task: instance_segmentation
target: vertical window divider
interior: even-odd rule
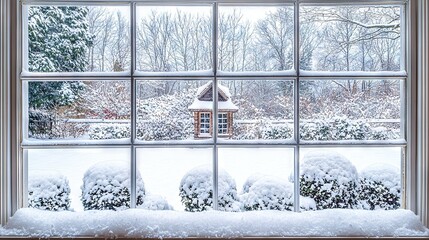
[[[294,64],[296,75],[297,73],[294,83],[294,136],[296,144],[294,148],[294,211],[299,213],[300,209],[300,203],[299,199],[300,193],[299,172],[299,168],[300,146],[299,147],[300,139],[300,129],[299,124],[300,120],[299,101],[300,71],[299,56],[300,58],[299,51],[299,0],[294,5]]]
[[[135,145],[136,133],[136,123],[137,117],[136,115],[137,111],[136,106],[137,108],[136,97],[136,81],[134,77],[134,73],[136,68],[136,23],[136,3],[134,2],[130,4],[131,17],[130,21],[131,35],[130,42],[131,40],[131,50],[130,55],[131,59],[130,70],[131,68],[130,74],[131,74],[130,78],[131,84],[130,82],[131,88],[131,123],[130,130],[131,155],[131,178],[130,207],[135,209],[136,205],[136,172],[137,174],[136,165],[136,149]]]
[[[213,122],[212,134],[213,138],[213,209],[218,211],[218,148],[217,144],[218,140],[217,138],[218,132],[218,128],[217,124],[218,124],[217,114],[218,102],[217,104],[218,98],[218,84],[217,80],[218,56],[217,51],[218,53],[218,19],[218,2],[213,3],[213,8],[212,17],[213,21],[212,40],[212,44],[213,52],[212,50],[213,58],[212,56],[213,62],[212,64],[213,68],[213,72],[214,76],[212,85],[213,97],[213,112],[212,116]]]

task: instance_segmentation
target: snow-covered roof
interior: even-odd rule
[[[205,100],[200,100],[208,91],[212,91],[212,83],[211,81],[207,83],[198,88],[196,97],[193,102],[188,108],[189,110],[194,111],[212,111],[213,109],[213,100],[209,101]],[[218,84],[218,89],[219,89],[218,93],[227,101],[218,101],[218,109],[220,110],[237,112],[238,108],[231,100],[231,95],[228,88],[222,85]]]
[[[212,111],[213,109],[213,102],[211,101],[202,101],[197,99],[199,98],[195,98],[193,103],[188,107],[189,110],[194,111]],[[218,104],[218,109],[220,110],[227,111],[231,111],[235,112],[238,111],[238,107],[233,103],[232,103],[231,99],[226,100],[228,101],[219,101]]]

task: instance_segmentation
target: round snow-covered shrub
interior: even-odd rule
[[[358,204],[361,208],[370,210],[381,209],[390,210],[399,208],[401,203],[401,178],[399,170],[393,166],[385,165],[373,165],[363,170],[360,174],[359,202]]]
[[[213,209],[213,171],[211,166],[203,165],[190,170],[182,179],[179,188],[181,200],[185,207],[185,211],[198,212]],[[218,209],[222,211],[240,211],[240,204],[238,199],[236,186],[235,182],[232,178],[226,171],[219,169],[218,174]]]
[[[243,204],[243,209],[247,211],[258,210],[270,210],[293,211],[293,186],[290,182],[272,177],[262,177],[250,185],[247,192],[240,196]],[[248,183],[252,181],[247,181]]]
[[[94,126],[92,126],[89,130],[89,135],[90,139],[96,139],[94,140],[105,139],[112,139],[129,138],[130,136],[130,130],[128,125],[124,124],[98,124]]]
[[[138,206],[138,208],[150,210],[173,210],[173,208],[168,202],[165,198],[159,195],[146,195],[144,199],[144,200],[143,204]]]
[[[350,161],[343,156],[335,152],[327,151],[314,151],[306,154],[303,159],[300,169],[300,191],[302,196],[313,198],[316,203],[317,209],[338,208],[352,208],[356,205],[358,193],[357,191],[358,183],[358,175],[356,169]]]
[[[85,210],[122,210],[130,207],[130,189],[131,185],[130,176],[130,167],[126,162],[116,161],[108,161],[104,162],[100,162],[94,165],[87,170],[84,175],[82,188],[81,186],[82,194],[81,199]],[[143,204],[144,197],[145,195],[144,184],[139,172],[137,170],[136,181],[137,190],[136,188],[137,197],[136,204],[139,205]]]
[[[28,182],[28,207],[35,208],[45,210],[57,211],[64,210],[69,210],[70,206],[70,197],[69,199],[70,191],[69,182],[65,176],[55,172],[42,171],[38,172],[31,171],[29,175]]]
[[[243,185],[242,191],[243,195],[244,193],[248,193],[250,188],[255,182],[264,177],[268,177],[270,176],[260,173],[255,173],[253,174],[247,178]]]

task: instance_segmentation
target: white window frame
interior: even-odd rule
[[[210,112],[200,112],[200,127],[199,136],[210,136],[210,126],[211,116]],[[205,131],[203,131],[203,125],[205,126],[204,129],[207,129],[207,132]],[[204,121],[208,120],[208,122],[203,122],[204,119]],[[207,125],[207,128],[206,127]]]
[[[1,157],[0,168],[1,174],[0,181],[0,218],[2,225],[19,208],[25,206],[25,157],[26,149],[39,148],[78,148],[82,146],[66,144],[54,146],[36,145],[21,145],[25,125],[22,120],[21,116],[23,108],[22,99],[22,90],[23,82],[30,80],[58,78],[67,80],[66,76],[50,74],[40,76],[21,74],[22,58],[22,40],[21,31],[23,26],[21,22],[22,4],[35,3],[46,3],[45,1],[31,0],[21,2],[17,0],[1,1],[1,61],[1,121]],[[397,146],[404,147],[407,160],[404,164],[404,168],[406,191],[403,196],[405,200],[404,207],[417,213],[425,225],[429,224],[428,208],[429,200],[428,170],[429,164],[429,152],[427,148],[429,141],[429,128],[427,120],[429,116],[429,75],[427,67],[429,60],[428,32],[427,25],[429,13],[429,2],[422,0],[408,0],[403,11],[407,13],[402,22],[405,36],[404,49],[409,57],[405,63],[408,75],[400,78],[407,78],[406,94],[407,114],[404,118],[407,122],[405,142],[395,143],[388,143],[382,142],[374,143],[370,146]],[[299,122],[296,118],[299,114],[299,108],[295,107],[295,138],[298,142],[292,144],[273,145],[272,147],[293,147],[295,151],[295,173],[299,173],[299,147],[304,146],[299,141]],[[234,147],[227,144],[223,145],[217,142],[217,134],[213,135],[213,162],[215,190],[214,195],[215,209],[217,204],[217,153],[219,147]],[[306,147],[364,146],[371,147],[366,144],[318,143],[304,144]],[[295,86],[295,94],[299,89],[299,80],[312,77],[299,75],[299,71],[294,75],[275,76],[276,78],[293,79]],[[135,171],[135,151],[139,146],[133,143],[136,131],[132,128],[130,148],[132,155],[131,166]],[[217,110],[217,94],[213,94],[214,98],[213,117],[213,132],[217,133]],[[215,60],[213,75],[214,89],[217,89],[218,81],[229,76],[222,76],[217,74],[217,64]],[[375,2],[370,0],[361,1],[370,4],[391,3],[405,3],[401,0],[395,0]],[[319,3],[323,1],[311,0],[303,0],[298,2],[289,1],[296,6],[302,3]],[[135,20],[136,1],[130,4],[132,22]],[[345,0],[327,0],[323,3],[340,4],[350,4]],[[213,12],[217,15],[218,5],[229,1],[220,0],[213,4]],[[299,42],[298,34],[300,29],[295,28],[295,49]],[[298,52],[295,50],[295,67],[299,69]],[[340,77],[366,78],[361,75],[355,76],[351,73]],[[135,41],[132,40],[131,49],[132,59],[135,59],[134,49]],[[134,79],[145,79],[145,76],[135,76],[132,71],[129,76]],[[213,45],[217,43],[217,33],[214,29],[213,34]],[[132,126],[135,122],[135,105],[132,109]],[[295,20],[299,19],[299,12],[296,7],[295,14]],[[399,76],[391,76],[387,75],[378,76],[385,78],[396,78]],[[12,26],[10,31],[5,30],[4,24]],[[299,194],[295,194],[295,203],[299,202]],[[190,146],[186,144],[172,144],[172,146]],[[214,47],[214,59],[216,60],[217,47]],[[110,146],[94,145],[88,147],[112,147]],[[135,91],[131,91],[132,99],[135,100]],[[132,89],[135,89],[135,81],[131,81]],[[182,76],[195,79],[200,76]],[[135,206],[135,198],[132,196],[132,206]],[[78,2],[83,4],[91,2],[83,0]],[[173,0],[171,2],[179,4],[184,2]],[[295,211],[299,210],[299,204],[295,204]],[[191,145],[195,147],[208,147],[203,145]],[[218,19],[214,18],[213,25],[217,24]],[[130,195],[135,196],[135,192],[133,188]],[[61,3],[68,3],[68,1],[56,0]],[[273,3],[284,3],[284,1],[273,1]],[[135,28],[133,27],[132,33],[135,37]],[[120,76],[107,76],[115,79]],[[258,147],[250,144],[246,147]],[[238,0],[238,5],[245,2]],[[300,191],[295,186],[295,193]],[[263,78],[270,79],[269,74]],[[260,79],[260,75],[252,77]],[[314,78],[327,76],[311,76]],[[131,178],[135,178],[134,170]],[[136,186],[133,180],[131,186]],[[69,78],[76,79],[76,75]],[[130,67],[134,69],[135,63]],[[300,103],[295,101],[295,106]],[[209,3],[211,1],[201,0]],[[252,76],[245,76],[251,79]],[[160,146],[155,144],[151,146]]]
[[[227,135],[228,133],[228,113],[226,112],[218,112],[218,134],[221,135]],[[226,120],[225,124],[224,122],[223,124],[221,120]],[[224,129],[223,125],[226,124],[226,126]]]

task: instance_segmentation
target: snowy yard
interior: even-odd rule
[[[164,198],[176,211],[184,211],[179,195],[179,185],[182,178],[187,172],[199,165],[212,165],[212,148],[145,148],[137,150],[137,168],[141,175],[147,192],[152,195],[158,195]],[[130,149],[125,148],[112,148],[110,149],[52,149],[40,150],[32,149],[28,150],[28,170],[30,177],[32,172],[47,171],[54,171],[60,173],[68,178],[70,187],[71,210],[82,211],[83,207],[80,199],[84,173],[90,167],[98,162],[109,161],[121,161],[129,163],[130,155]],[[258,174],[281,178],[288,181],[293,171],[293,148],[256,148],[252,149],[236,148],[220,148],[219,153],[219,167],[229,173],[236,182],[238,193],[242,193],[242,187],[248,177]],[[393,147],[391,148],[334,148],[338,152],[348,158],[356,168],[358,172],[370,166],[376,165],[383,166],[390,165],[400,170],[401,164],[401,148]],[[301,159],[305,154],[314,149],[302,149]]]
[[[224,237],[229,238],[247,236],[274,237],[297,236],[348,236],[383,237],[412,236],[429,237],[429,230],[425,228],[411,211],[405,210],[381,211],[351,210],[343,210],[337,209],[305,212],[299,213],[279,211],[259,211],[232,213],[211,211],[196,213],[169,211],[154,211],[135,209],[120,211],[51,212],[33,209],[20,209],[4,228],[0,228],[0,235],[22,235],[36,237],[50,237],[54,236],[65,237],[75,236],[132,237],[151,237],[155,238],[178,237]]]

